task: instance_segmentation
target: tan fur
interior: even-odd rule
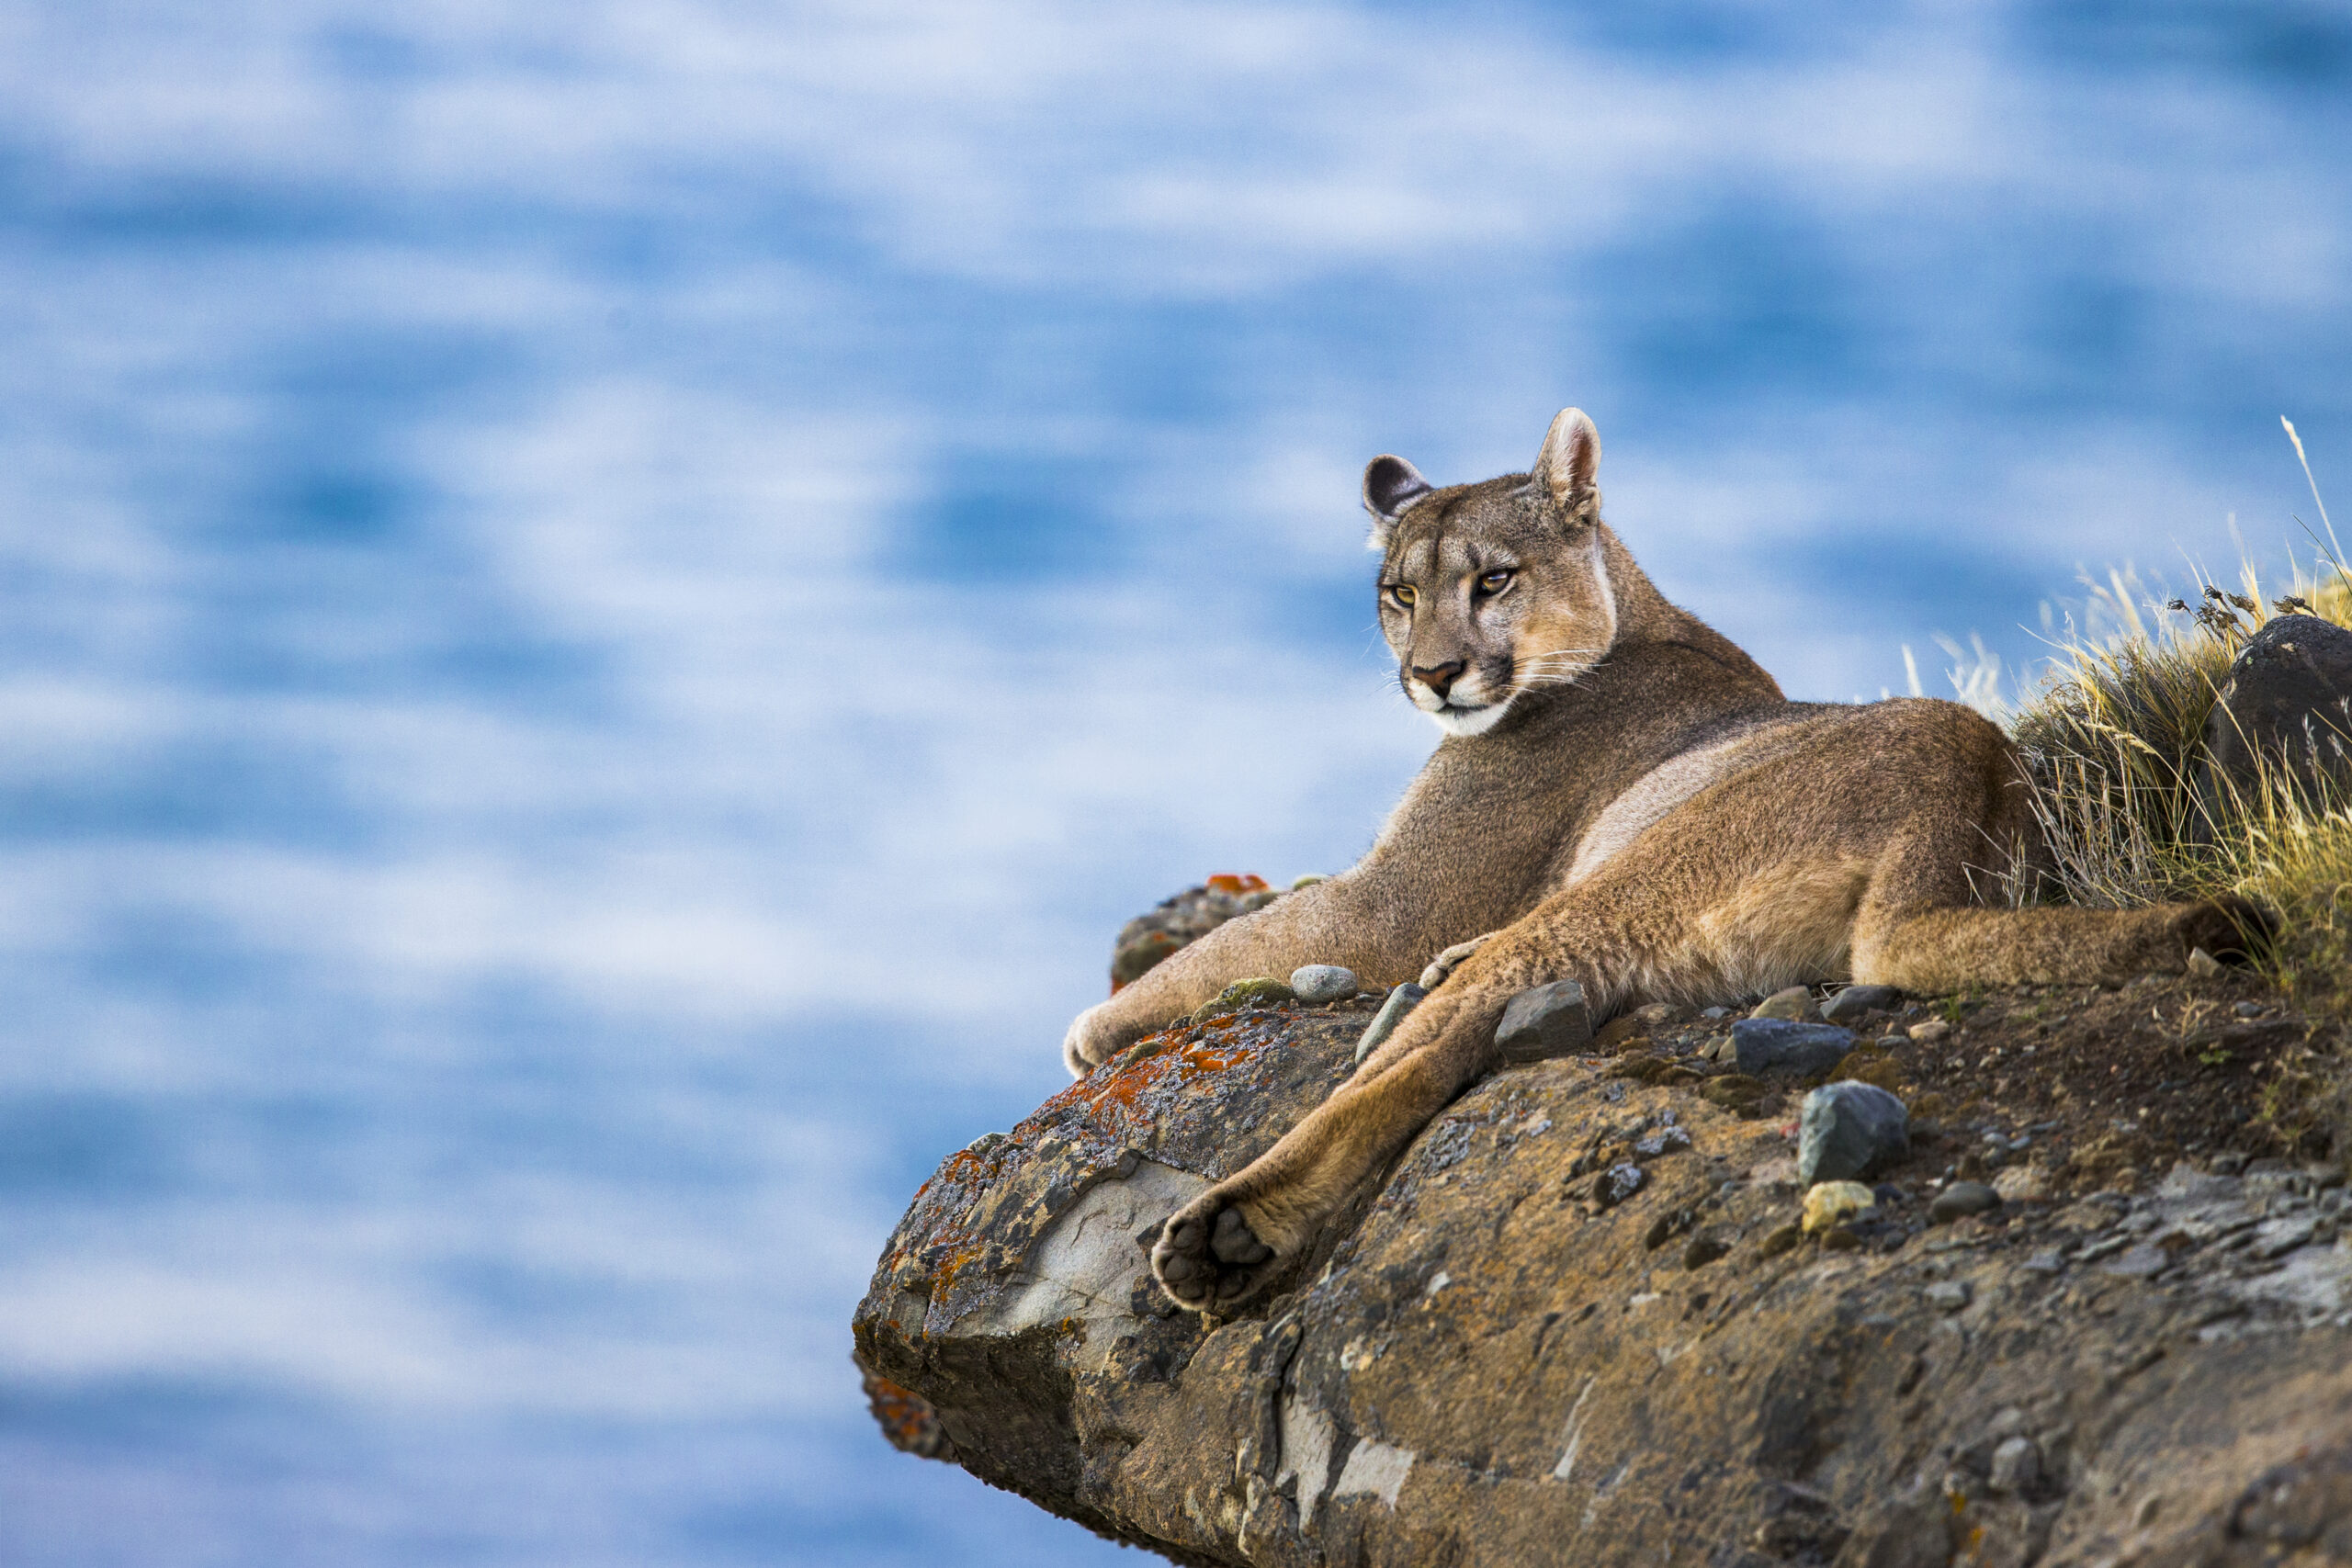
[[[1305,1245],[1321,1222],[1491,1060],[1501,1009],[1521,989],[1565,977],[1579,981],[1600,1017],[1641,1002],[1709,1003],[1843,976],[1930,993],[1974,983],[2081,981],[2182,967],[2191,945],[2233,946],[2242,912],[2194,905],[2127,911],[1987,908],[1984,891],[2038,856],[2022,775],[2006,736],[1964,706],[1917,698],[1855,706],[1792,704],[1742,651],[1659,595],[1599,515],[1598,435],[1573,409],[1554,423],[1532,474],[1436,491],[1398,458],[1374,460],[1364,491],[1383,551],[1382,621],[1408,696],[1450,732],[1359,866],[1219,928],[1073,1023],[1065,1051],[1080,1072],[1244,977],[1337,962],[1380,982],[1413,978],[1430,959],[1438,987],[1344,1085],[1264,1156],[1171,1217],[1152,1254],[1155,1271],[1176,1300],[1199,1308],[1237,1301]]]

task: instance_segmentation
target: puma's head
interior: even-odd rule
[[[1384,554],[1378,593],[1383,632],[1399,661],[1399,680],[1408,698],[1452,737],[1476,736],[1498,722],[1517,697],[1532,687],[1570,683],[1606,656],[1618,636],[1619,610],[1607,569],[1595,476],[1600,449],[1595,425],[1580,410],[1567,409],[1554,420],[1531,473],[1441,490],[1432,488],[1408,461],[1389,455],[1374,458],[1365,470],[1363,499],[1374,522],[1370,545]]]

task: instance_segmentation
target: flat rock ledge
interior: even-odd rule
[[[2352,1562],[2352,1256],[2335,1235],[2344,1193],[2328,1172],[2276,1159],[2145,1173],[2139,1190],[2088,1191],[1928,1225],[1939,1152],[1915,1152],[1866,1222],[1799,1241],[1792,1128],[1708,1101],[1685,1072],[1646,1082],[1605,1057],[1562,1057],[1497,1072],[1435,1121],[1270,1292],[1229,1320],[1174,1312],[1152,1290],[1140,1241],[1172,1207],[1258,1155],[1344,1077],[1372,1003],[1250,1011],[1167,1032],[942,1164],[893,1234],[854,1320],[856,1352],[890,1436],[1112,1538],[1194,1564],[2204,1564]]]

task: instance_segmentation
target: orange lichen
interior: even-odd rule
[[[1080,1183],[1116,1165],[1129,1152],[1153,1147],[1155,1128],[1203,1077],[1261,1059],[1283,1037],[1269,1015],[1236,1014],[1200,1026],[1179,1025],[1138,1043],[1140,1047],[1066,1088],[1003,1136],[948,1156],[925,1185],[917,1208],[885,1258],[899,1288],[926,1297],[925,1325],[950,1321],[964,1308],[956,1287],[969,1270],[992,1269],[1001,1248],[1023,1245],[1019,1225],[1008,1233],[987,1199],[1008,1172],[1049,1149],[1056,1166]]]
[[[1266,890],[1269,886],[1263,878],[1254,874],[1216,874],[1206,878],[1205,886],[1209,890],[1237,897]]]
[[[870,1371],[864,1373],[864,1385],[872,1415],[893,1447],[924,1457],[944,1458],[952,1456],[952,1446],[938,1420],[934,1408],[922,1396]]]

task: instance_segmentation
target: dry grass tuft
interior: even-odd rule
[[[2231,662],[2249,636],[2278,614],[2311,614],[2352,626],[2352,584],[2339,572],[2324,582],[2299,578],[2289,593],[2268,600],[2250,566],[2235,592],[2200,581],[2197,600],[2158,604],[2124,572],[2094,586],[2090,619],[2099,633],[2068,635],[2048,678],[2018,709],[2011,728],[2036,781],[2036,808],[2055,868],[2033,896],[2092,907],[2120,908],[2231,892],[2250,897],[2278,913],[2283,932],[2270,957],[2271,978],[2303,1000],[2340,1012],[2347,1002],[2344,961],[2352,954],[2352,795],[2327,780],[2306,784],[2285,767],[2266,767],[2247,788],[2207,776],[2203,734]]]

